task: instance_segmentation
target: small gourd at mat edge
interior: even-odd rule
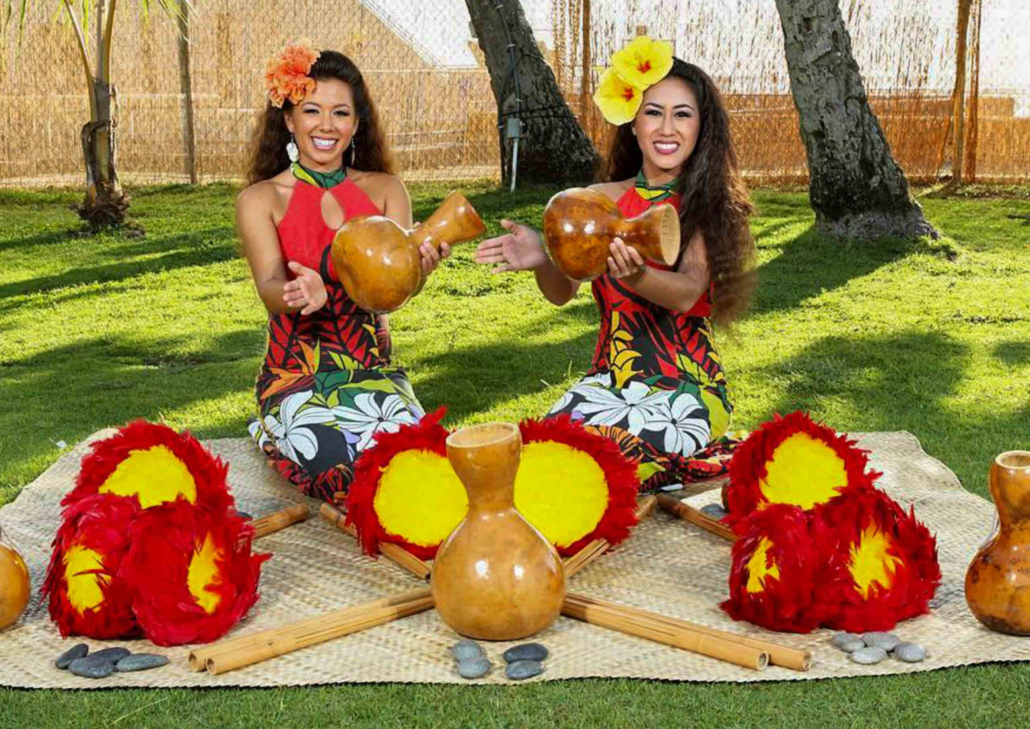
[[[0,541],[0,631],[14,624],[25,610],[31,594],[31,589],[29,573],[24,561],[19,553],[12,547],[6,545]]]
[[[989,469],[989,489],[998,512],[999,530],[977,553],[968,568],[965,583],[965,593],[968,605],[974,616],[990,630],[1007,634],[1030,636],[1030,451],[1010,451],[996,456]]]

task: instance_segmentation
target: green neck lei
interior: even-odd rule
[[[676,189],[679,183],[679,177],[665,184],[653,186],[649,185],[642,169],[641,169],[636,178],[635,183],[635,188],[640,197],[650,202],[660,202],[672,197],[676,194]]]
[[[346,166],[344,165],[338,170],[333,172],[327,173],[316,171],[305,167],[298,162],[293,162],[290,167],[292,174],[298,179],[317,187],[328,189],[340,184],[346,180]]]

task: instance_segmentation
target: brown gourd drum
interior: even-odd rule
[[[1010,451],[997,456],[989,470],[989,489],[998,513],[998,531],[979,551],[968,568],[965,583],[965,594],[970,610],[978,620],[991,630],[1014,635],[1030,635],[1030,451]]]
[[[680,251],[680,224],[677,211],[670,205],[658,205],[633,218],[624,218],[616,203],[600,191],[582,188],[572,188],[552,196],[545,209],[543,223],[543,233],[551,258],[562,273],[573,280],[584,281],[598,277],[606,272],[611,242],[618,236],[626,245],[635,249],[645,258],[659,261],[671,266],[676,262]]]
[[[433,563],[431,585],[437,611],[445,622],[462,636],[488,640],[516,640],[541,632],[554,622],[560,613],[565,596],[564,566],[555,549],[540,532],[527,522],[515,508],[513,503],[514,481],[519,465],[522,442],[519,428],[510,424],[485,424],[464,429],[450,435],[445,442],[449,461],[468,492],[469,507],[467,515],[440,547]]]
[[[29,573],[24,561],[18,551],[0,541],[0,632],[15,623],[19,618],[28,604],[31,593]]]
[[[421,287],[423,280],[419,250],[422,243],[427,242],[439,250],[441,243],[456,244],[473,239],[485,232],[485,226],[473,207],[461,193],[452,190],[438,208],[422,225],[407,231],[386,216],[359,216],[345,222],[336,233],[331,248],[331,254],[335,269],[348,296],[361,308],[376,313],[389,313],[402,307]]]

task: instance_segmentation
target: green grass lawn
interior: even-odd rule
[[[945,235],[937,242],[845,245],[819,238],[805,194],[757,191],[754,227],[760,254],[760,288],[752,313],[718,341],[735,399],[737,427],[752,427],[775,413],[804,408],[840,431],[909,430],[975,493],[985,494],[985,473],[991,458],[1003,450],[1030,447],[1030,195],[1018,188],[1001,197],[922,198],[927,216]],[[133,193],[132,212],[147,235],[83,237],[71,205],[79,192],[0,192],[0,504],[9,500],[61,454],[58,443],[73,444],[98,429],[143,416],[208,437],[242,436],[253,409],[252,385],[264,347],[264,314],[236,245],[230,186],[144,188]],[[0,726],[310,726],[331,722],[366,722],[384,726],[561,724],[567,726],[622,726],[808,724],[919,726],[1024,723],[1030,692],[1030,667],[990,665],[900,677],[736,686],[589,680],[510,687],[418,686],[349,686],[280,690],[41,692],[0,690]],[[585,287],[575,301],[558,310],[537,294],[531,275],[495,275],[473,263],[469,245],[444,264],[418,299],[391,317],[397,362],[407,367],[424,407],[449,406],[448,425],[540,415],[588,366],[596,332],[595,307]],[[506,193],[473,184],[465,188],[493,232],[502,216],[537,224],[551,188]],[[416,219],[425,219],[448,188],[413,187]]]

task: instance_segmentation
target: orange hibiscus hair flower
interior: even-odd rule
[[[281,109],[286,99],[296,105],[315,89],[315,81],[307,75],[321,54],[311,46],[310,41],[305,38],[300,40],[296,45],[287,45],[266,63],[265,78],[270,104]]]

